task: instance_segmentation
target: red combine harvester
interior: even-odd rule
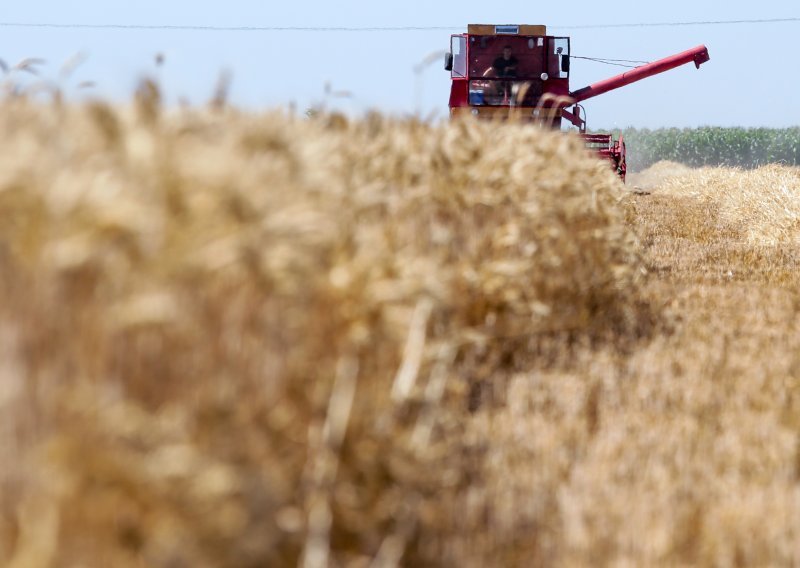
[[[626,150],[623,138],[615,140],[611,134],[586,134],[586,113],[580,103],[593,97],[691,62],[697,67],[710,60],[707,48],[702,46],[632,69],[624,73],[571,92],[569,85],[570,61],[570,37],[547,36],[545,25],[469,25],[467,33],[451,36],[451,51],[446,55],[445,69],[451,72],[452,82],[449,105],[451,117],[466,113],[485,119],[506,119],[512,114],[521,120],[561,127],[562,119],[577,127],[589,147],[610,161],[624,182],[626,171]]]

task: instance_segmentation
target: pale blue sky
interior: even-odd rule
[[[800,22],[773,24],[605,29],[558,29],[569,25],[780,18],[800,16],[797,2],[770,0],[734,0],[721,7],[719,3],[682,0],[667,2],[541,2],[468,0],[439,2],[410,0],[387,3],[367,1],[306,2],[229,0],[225,2],[145,0],[123,4],[97,0],[53,1],[31,0],[6,4],[0,12],[0,22],[249,26],[454,26],[457,33],[469,23],[518,23],[547,24],[551,33],[571,36],[574,55],[623,59],[652,60],[705,43],[712,59],[698,71],[692,64],[586,102],[589,128],[721,125],[768,126],[800,125],[800,107],[796,103],[800,81],[797,63]],[[221,69],[233,72],[232,100],[255,109],[294,103],[301,109],[322,101],[325,82],[354,94],[353,100],[328,100],[328,104],[346,110],[382,109],[397,114],[414,112],[419,105],[424,113],[446,115],[450,79],[438,60],[417,78],[412,68],[429,53],[448,48],[449,31],[333,33],[291,32],[225,32],[1,28],[0,58],[12,64],[26,57],[41,57],[49,61],[42,74],[54,78],[63,62],[79,50],[88,54],[88,61],[78,69],[71,83],[94,80],[96,95],[119,100],[128,99],[138,77],[146,73],[158,75],[171,101],[183,96],[196,104],[208,99]],[[571,86],[575,89],[624,70],[578,59],[572,66]],[[153,58],[159,52],[165,55],[165,64],[157,70]]]

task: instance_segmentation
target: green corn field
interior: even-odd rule
[[[630,128],[622,130],[628,149],[628,166],[633,171],[640,171],[662,160],[681,163],[692,167],[717,166],[753,168],[770,163],[781,163],[787,165],[800,165],[800,127],[779,129],[763,128],[744,128],[704,127],[691,129],[668,128],[655,130]]]

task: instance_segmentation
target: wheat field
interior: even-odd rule
[[[162,110],[156,91],[144,89],[130,108],[7,100],[0,105],[0,288],[4,300],[0,306],[0,562],[11,567],[395,566],[792,565],[800,563],[800,280],[798,276],[800,169],[771,165],[756,170],[690,169],[664,162],[622,184],[574,138],[527,126],[463,122],[435,125],[372,114],[354,121],[335,115],[300,117],[281,111],[253,114],[229,108]]]

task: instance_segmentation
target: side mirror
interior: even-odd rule
[[[452,71],[453,67],[453,54],[449,52],[445,54],[444,69],[447,71]]]
[[[570,70],[570,56],[567,54],[565,54],[561,56],[561,70],[567,74]]]

